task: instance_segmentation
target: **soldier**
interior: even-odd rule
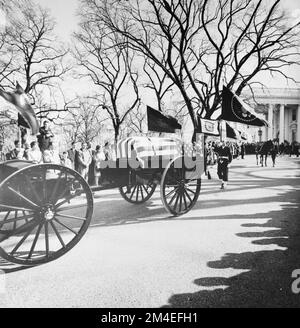
[[[272,147],[270,151],[271,156],[273,165],[273,167],[275,167],[276,157],[278,153],[278,147],[276,143],[274,142]]]
[[[242,142],[241,147],[241,159],[244,159],[245,153],[245,146],[244,142]]]
[[[216,148],[216,151],[218,155],[218,163],[217,170],[218,176],[221,181],[221,185],[220,189],[224,189],[226,187],[228,180],[228,164],[231,163],[232,159],[232,155],[230,150],[228,146],[226,146],[224,141],[223,140],[220,147]]]

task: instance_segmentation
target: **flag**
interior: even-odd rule
[[[18,118],[17,122],[18,126],[24,127],[25,128],[30,129],[30,127],[23,117],[19,112],[18,114]]]
[[[218,136],[220,135],[219,130],[219,121],[215,120],[207,119],[202,118],[198,116],[198,118],[200,133],[202,133],[208,135]]]
[[[226,137],[228,138],[235,139],[239,139],[239,134],[237,130],[233,128],[227,123],[226,124]]]
[[[30,104],[28,99],[24,91],[21,86],[17,82],[16,88],[14,92],[7,92],[1,89],[0,90],[0,96],[1,96],[10,103],[14,105],[18,111],[18,124],[22,126],[27,128],[31,128],[32,134],[33,135],[37,134],[39,130],[39,124],[36,117],[33,109]]]
[[[181,125],[178,122],[174,117],[168,115],[168,116],[163,115],[162,113],[154,109],[147,105],[148,131],[161,132],[174,133],[176,129],[181,129]]]
[[[221,119],[228,121],[236,122],[254,126],[268,126],[268,123],[264,119],[260,119],[256,114],[252,108],[243,101],[229,89],[223,86],[222,97],[222,110]]]
[[[241,139],[243,140],[247,140],[248,139],[246,133],[238,130],[238,131],[240,134]]]

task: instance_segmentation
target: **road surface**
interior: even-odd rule
[[[212,180],[204,179],[200,196],[196,206],[187,214],[178,218],[170,217],[161,204],[158,190],[146,204],[136,206],[125,202],[116,189],[95,193],[95,208],[91,226],[81,241],[68,253],[54,262],[32,268],[24,268],[8,264],[4,260],[0,264],[0,307],[223,307],[300,306],[300,295],[292,292],[292,272],[300,267],[300,202],[299,189],[300,158],[279,157],[276,167],[257,167],[254,156],[250,155],[243,160],[234,160],[230,169],[230,182],[226,190],[220,190],[215,170],[212,170]]]

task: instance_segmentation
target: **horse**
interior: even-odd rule
[[[260,163],[263,168],[264,164],[263,166],[264,162],[265,162],[265,166],[267,166],[267,157],[269,153],[273,147],[273,143],[272,140],[267,140],[269,141],[264,142],[261,146],[259,150],[260,159]]]

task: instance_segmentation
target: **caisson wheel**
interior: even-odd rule
[[[176,216],[186,213],[194,206],[197,201],[201,188],[201,175],[200,175],[196,165],[190,168],[186,167],[185,162],[185,157],[180,156],[170,162],[165,169],[161,180],[161,184],[160,188],[162,203],[163,201],[164,206],[168,212]]]
[[[119,188],[120,193],[123,198],[127,201],[134,204],[141,204],[145,202],[150,199],[154,192],[156,188],[156,184],[152,182],[150,182],[136,181],[136,184],[134,185],[129,189],[125,186]]]
[[[75,246],[85,233],[91,221],[93,210],[93,195],[86,181],[76,172],[63,166],[51,164],[42,164],[40,165],[33,165],[17,171],[4,180],[0,185],[0,256],[8,261],[22,265],[36,265],[45,263],[56,259],[63,255]]]

